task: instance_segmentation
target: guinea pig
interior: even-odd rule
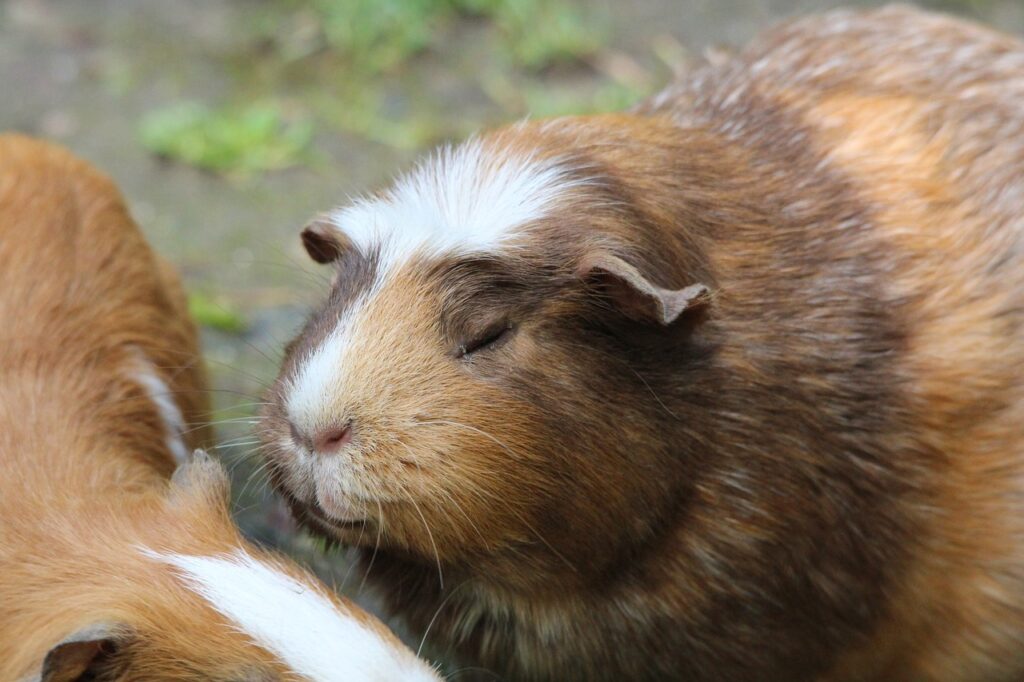
[[[0,545],[0,679],[44,682],[157,680],[272,681],[437,680],[435,674],[376,620],[334,595],[305,570],[244,541],[228,515],[228,481],[221,466],[201,453],[185,462],[188,451],[208,436],[197,420],[208,410],[196,339],[175,274],[152,254],[108,179],[61,149],[18,136],[0,136]]]
[[[305,525],[358,551],[372,583],[386,588],[385,601],[439,656],[513,680],[1018,680],[1024,678],[1024,103],[1024,45],[1013,38],[944,16],[895,7],[863,12],[839,11],[782,24],[737,53],[697,67],[665,91],[625,113],[524,122],[443,149],[382,191],[315,219],[301,235],[311,258],[336,269],[330,294],[286,352],[263,419],[273,480]]]

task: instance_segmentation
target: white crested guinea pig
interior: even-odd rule
[[[629,113],[522,123],[443,149],[384,191],[317,218],[302,234],[310,256],[336,269],[330,296],[288,349],[263,419],[273,480],[306,526],[361,551],[365,571],[434,654],[514,680],[1020,680],[1024,671],[1024,44],[981,27],[906,7],[805,18],[772,29],[734,57],[706,64]]]
[[[176,275],[151,252],[109,179],[61,148],[7,134],[0,141],[0,680],[24,682],[127,682],[145,680],[236,682],[377,682],[437,680],[437,676],[377,620],[333,594],[306,570],[244,541],[228,514],[228,479],[219,464],[200,453],[187,462],[188,451],[205,439],[206,390],[195,334]]]

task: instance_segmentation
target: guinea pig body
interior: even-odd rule
[[[331,294],[287,352],[264,419],[272,476],[302,522],[363,552],[363,567],[434,652],[512,679],[863,680],[1012,680],[1024,675],[1024,220],[1024,45],[979,27],[901,7],[862,13],[839,12],[782,25],[731,59],[706,65],[630,113],[519,124],[438,153],[381,194],[324,216],[302,234],[311,256],[338,267]]]
[[[336,597],[300,567],[254,547],[241,538],[228,513],[227,475],[202,453],[185,463],[188,452],[205,438],[206,391],[195,336],[175,274],[152,254],[108,179],[61,149],[17,136],[0,136],[0,549],[0,679],[45,682],[155,680],[364,680],[437,679],[379,622]]]

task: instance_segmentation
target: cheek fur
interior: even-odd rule
[[[631,439],[642,440],[628,424],[639,420],[580,422],[580,415],[614,413],[617,398],[612,394],[598,411],[579,396],[620,392],[627,401],[633,387],[607,386],[610,369],[599,377],[579,375],[580,352],[588,346],[558,325],[523,329],[503,357],[481,358],[472,364],[452,359],[443,346],[430,309],[421,302],[429,297],[414,280],[383,287],[359,314],[336,314],[339,328],[322,334],[328,345],[312,349],[297,345],[298,361],[280,384],[274,428],[281,441],[288,442],[286,419],[308,425],[352,418],[354,434],[352,443],[331,457],[305,453],[294,447],[282,449],[285,485],[303,503],[343,510],[357,508],[378,523],[382,542],[413,550],[425,556],[479,552],[483,546],[546,545],[573,535],[571,518],[582,519],[592,528],[605,528],[609,520],[625,512],[622,465],[594,458],[593,453],[610,449],[614,453]],[[331,394],[318,402],[309,398],[315,386]],[[600,505],[588,503],[586,491],[605,501]],[[646,492],[639,498],[646,503],[658,500]],[[608,533],[619,534],[622,527],[608,527]]]

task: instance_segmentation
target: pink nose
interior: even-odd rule
[[[327,454],[337,452],[340,448],[352,441],[352,429],[351,422],[342,426],[328,428],[313,435],[312,442],[314,452]]]

